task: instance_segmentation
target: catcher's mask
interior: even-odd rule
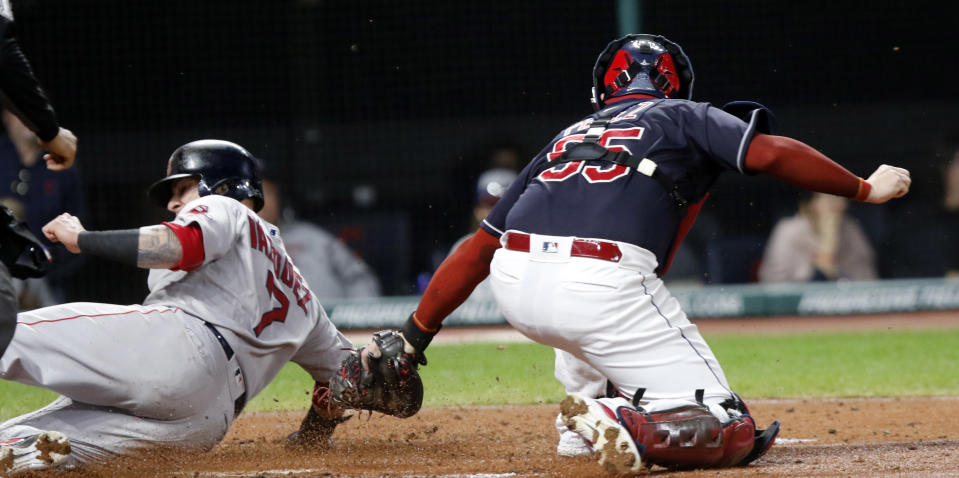
[[[592,104],[597,110],[603,108],[609,98],[633,94],[643,94],[661,98],[691,99],[694,79],[694,74],[690,61],[679,45],[660,35],[640,34],[631,34],[610,42],[596,60],[593,71]]]
[[[260,162],[246,150],[235,143],[219,140],[199,140],[184,145],[175,150],[168,161],[167,176],[151,185],[148,191],[149,196],[155,204],[165,208],[172,195],[171,188],[175,181],[182,178],[193,177],[199,180],[198,190],[201,197],[214,194],[230,197],[239,201],[249,198],[253,199],[254,211],[258,212],[264,205],[262,187],[258,172]]]

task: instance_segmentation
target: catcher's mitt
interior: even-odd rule
[[[355,350],[343,361],[339,370],[330,381],[331,398],[335,404],[345,408],[374,411],[402,418],[409,417],[417,413],[422,404],[423,394],[423,383],[417,371],[419,364],[426,365],[426,360],[422,353],[409,354],[404,351],[404,340],[397,330],[385,330],[373,334],[373,340],[382,353],[380,357],[368,356],[370,372],[363,371],[359,349]]]

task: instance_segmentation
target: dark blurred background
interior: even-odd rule
[[[440,252],[468,231],[476,178],[488,166],[485,152],[501,142],[518,145],[530,159],[557,131],[592,111],[588,99],[593,61],[607,43],[629,27],[662,34],[682,45],[696,69],[694,99],[718,104],[743,99],[759,101],[776,112],[781,134],[805,141],[864,177],[882,162],[911,168],[915,182],[909,199],[887,207],[852,207],[879,252],[881,276],[896,277],[923,274],[910,268],[910,253],[896,245],[897,216],[935,204],[945,159],[940,140],[959,129],[956,82],[959,10],[954,2],[831,1],[782,2],[654,1],[394,2],[301,0],[273,1],[13,0],[20,44],[56,106],[61,122],[80,136],[78,166],[85,185],[89,229],[133,228],[168,218],[146,201],[145,188],[164,174],[167,157],[177,146],[195,139],[213,137],[236,141],[267,161],[285,183],[299,214],[335,232],[377,271],[385,294],[415,294],[417,274],[432,272]],[[749,268],[775,220],[796,210],[796,190],[771,178],[728,175],[717,184],[699,227],[711,260],[743,264],[743,271],[713,270],[704,282],[744,282],[754,278]],[[146,295],[145,272],[91,257],[68,293],[67,299],[133,303]],[[717,253],[714,244],[733,244]]]

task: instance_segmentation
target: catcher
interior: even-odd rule
[[[598,112],[564,128],[523,170],[473,235],[438,267],[417,308],[402,328],[403,355],[421,357],[446,316],[462,303],[478,283],[489,276],[496,303],[512,326],[534,341],[559,349],[600,373],[612,385],[606,398],[575,393],[575,376],[557,373],[569,393],[559,408],[561,424],[580,437],[607,472],[629,475],[654,464],[674,468],[743,466],[757,459],[774,443],[779,422],[761,430],[741,398],[733,392],[716,357],[660,279],[720,173],[769,174],[800,188],[878,204],[907,194],[911,183],[909,171],[883,164],[867,179],[860,178],[809,146],[791,138],[773,135],[771,112],[756,103],[735,103],[723,109],[691,100],[694,75],[689,59],[678,45],[661,36],[637,34],[612,41],[597,59],[593,72],[593,103]],[[361,353],[360,362],[387,355],[375,341]]]

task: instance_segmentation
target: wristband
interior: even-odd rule
[[[137,266],[139,239],[140,229],[129,229],[127,230],[101,231],[83,231],[78,234],[77,244],[82,252],[117,261],[125,264]]]
[[[438,332],[441,326],[434,331],[430,332],[424,331],[417,322],[414,311],[401,328],[401,333],[403,334],[403,338],[421,354],[428,347],[436,333]]]
[[[868,197],[871,190],[871,185],[866,181],[860,178],[859,179],[859,185],[857,193],[852,199],[859,202],[865,201]]]

